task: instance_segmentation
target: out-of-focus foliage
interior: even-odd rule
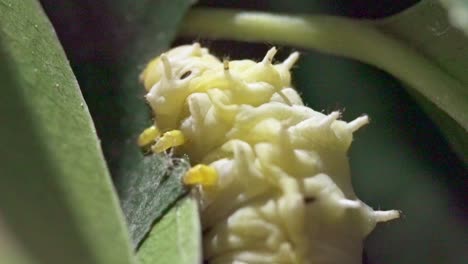
[[[381,30],[390,35],[403,40],[414,49],[430,59],[431,63],[435,64],[444,74],[450,76],[455,83],[451,85],[446,84],[438,95],[440,97],[449,96],[449,93],[457,94],[460,98],[459,102],[465,103],[458,111],[459,116],[466,119],[468,108],[468,77],[465,70],[468,69],[468,37],[456,28],[451,26],[448,18],[447,11],[436,1],[430,1],[426,0],[392,17],[378,21],[377,24]],[[433,99],[422,96],[416,91],[409,89],[410,93],[430,116],[439,127],[460,157],[468,164],[468,133],[466,126],[461,122],[458,123],[449,116],[443,110],[438,108],[434,101],[438,99]]]
[[[461,30],[465,32],[465,34],[468,34],[468,2],[465,0],[440,0],[441,3],[446,7],[449,14],[450,20],[453,25]]]
[[[35,262],[27,255],[25,251],[18,242],[10,231],[4,225],[4,224],[0,218],[0,264],[35,264]]]

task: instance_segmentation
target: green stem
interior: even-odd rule
[[[428,59],[402,42],[383,33],[370,23],[346,18],[323,16],[280,15],[265,13],[203,8],[190,11],[181,28],[181,34],[190,36],[201,37],[219,38],[258,42],[262,41],[313,49],[358,60],[375,66],[388,72],[409,85],[444,111],[461,125],[464,129],[468,131],[468,116],[465,112],[468,108],[468,97],[467,90],[460,81],[449,75]]]

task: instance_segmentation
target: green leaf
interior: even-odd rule
[[[419,105],[429,116],[439,129],[444,135],[450,145],[464,164],[468,166],[468,140],[467,131],[445,113],[438,108],[431,102],[418,94],[410,92],[413,97]]]
[[[446,75],[451,76],[461,84],[457,86],[447,86],[441,91],[440,96],[444,96],[453,92],[462,96],[464,101],[468,101],[468,75],[465,73],[468,68],[468,37],[455,28],[451,26],[445,9],[439,5],[437,1],[424,1],[419,4],[399,14],[376,23],[382,31],[404,41],[421,53],[442,70]],[[410,90],[411,94],[439,127],[446,137],[465,163],[468,163],[468,141],[466,128],[460,126],[449,116],[434,105],[434,102],[429,100],[418,93]],[[465,116],[468,111],[468,105],[464,105],[460,110],[460,114]]]
[[[119,263],[126,264],[134,262],[123,218],[101,151],[90,116],[68,62],[52,27],[36,0],[11,1],[1,0],[0,5],[0,84],[0,118],[2,125],[0,132],[0,210],[5,223],[31,258],[40,263]]]
[[[98,132],[101,137],[104,150],[123,208],[135,248],[139,245],[156,220],[186,192],[179,180],[179,176],[170,164],[174,161],[169,156],[145,156],[136,143],[139,133],[152,123],[152,116],[144,98],[144,87],[139,82],[139,75],[149,60],[168,49],[174,37],[179,23],[192,1],[186,0],[137,1],[125,0],[110,1],[106,0],[90,4],[85,1],[47,1],[46,9],[56,24],[71,60],[84,94],[96,123]],[[84,19],[80,13],[90,14]],[[182,166],[178,169],[184,169],[188,166]],[[81,39],[77,46],[76,39]]]
[[[34,264],[33,260],[28,255],[18,242],[3,223],[0,217],[0,264]]]
[[[423,1],[402,14],[381,22],[360,21],[351,19],[318,15],[312,16],[300,16],[276,15],[264,13],[215,9],[200,9],[191,11],[184,22],[181,32],[185,35],[200,37],[223,38],[245,41],[263,41],[315,49],[324,52],[355,59],[375,66],[388,72],[404,82],[418,94],[423,96],[461,126],[457,131],[466,131],[468,127],[468,92],[464,70],[466,69],[468,40],[458,32],[452,32],[445,17],[436,17],[438,11],[445,16],[445,11],[434,1]],[[402,26],[391,32],[390,24],[393,20]],[[446,133],[452,142],[464,143]],[[441,30],[446,30],[447,37],[440,37]],[[421,47],[417,47],[417,43],[427,43]]]
[[[152,155],[144,158],[143,162],[145,171],[138,175],[134,175],[126,178],[123,185],[128,187],[122,191],[121,196],[124,197],[122,204],[123,209],[127,216],[128,225],[136,248],[151,229],[153,225],[175,202],[181,195],[185,194],[185,188],[180,184],[181,178],[190,166],[187,161],[158,155]],[[197,239],[198,235],[193,237]]]
[[[142,264],[151,264],[155,263],[164,264],[170,264],[174,263],[181,264],[192,264],[201,263],[202,255],[200,234],[201,230],[197,202],[192,198],[189,197],[182,200],[167,214],[163,218],[153,229],[138,252],[138,257]]]
[[[114,11],[122,16],[131,17],[128,27],[136,30],[133,43],[128,44],[128,49],[118,60],[119,67],[115,73],[116,78],[121,77],[117,85],[113,88],[117,95],[118,102],[123,110],[118,127],[111,128],[118,130],[122,138],[121,142],[115,142],[114,148],[120,149],[119,155],[110,158],[112,163],[117,164],[112,171],[119,194],[130,229],[134,245],[138,245],[149,230],[154,221],[159,218],[186,192],[181,183],[178,170],[168,170],[168,164],[173,163],[169,156],[153,157],[145,157],[136,143],[136,138],[143,129],[150,125],[152,118],[143,96],[144,88],[139,82],[139,75],[143,67],[149,60],[167,50],[176,33],[179,22],[192,2],[187,0],[169,1],[158,1],[138,2],[122,0],[115,3]],[[142,206],[146,210],[138,210]],[[186,169],[187,165],[179,168]],[[136,192],[131,190],[141,190]],[[158,189],[157,193],[154,189]]]

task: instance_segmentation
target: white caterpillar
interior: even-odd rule
[[[197,185],[204,232],[204,259],[210,263],[309,263],[313,264],[332,263],[361,263],[362,246],[363,240],[378,223],[399,217],[398,211],[374,211],[355,196],[351,183],[347,154],[354,132],[369,121],[366,115],[347,123],[338,119],[341,113],[335,112],[326,115],[304,106],[300,96],[291,86],[290,69],[298,58],[298,53],[293,53],[281,64],[271,64],[277,49],[270,49],[263,60],[259,63],[250,60],[226,61],[221,62],[197,43],[174,48],[150,62],[141,77],[147,91],[146,98],[154,113],[156,125],[142,132],[139,145],[153,144],[153,152],[159,152],[178,145],[177,151],[188,154],[192,164],[198,164],[185,175],[184,183]],[[167,131],[161,137],[158,131]]]

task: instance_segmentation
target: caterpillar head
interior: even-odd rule
[[[170,129],[175,127],[183,109],[184,102],[186,98],[190,93],[190,81],[199,76],[206,70],[212,68],[220,63],[218,59],[210,54],[206,48],[201,48],[197,42],[193,44],[181,46],[170,50],[151,61],[141,75],[140,78],[148,92],[146,97],[158,121],[158,127],[165,129]]]
[[[166,57],[170,62],[169,66],[173,75],[180,78],[183,77],[189,77],[186,75],[190,75],[192,70],[196,72],[199,67],[203,65],[209,67],[210,63],[219,63],[218,59],[209,53],[209,52],[206,48],[202,48],[198,42],[191,45],[185,45],[174,48],[150,61],[140,76],[140,81],[143,82],[146,91],[150,91],[153,85],[154,85],[160,81],[169,69],[165,69],[168,65],[163,62],[162,57]],[[190,74],[186,72],[190,70]],[[196,69],[190,69],[194,67]]]
[[[140,78],[148,92],[146,96],[148,102],[152,108],[158,123],[158,127],[164,129],[174,129],[185,117],[188,110],[185,101],[190,94],[201,92],[207,92],[214,102],[220,105],[244,104],[257,106],[275,97],[280,101],[287,101],[294,104],[298,101],[301,105],[300,99],[296,98],[289,100],[287,95],[282,90],[290,89],[290,69],[297,60],[299,55],[297,52],[292,53],[284,62],[277,64],[272,63],[277,50],[273,47],[268,51],[263,60],[258,63],[250,60],[225,61],[222,63],[205,48],[201,48],[197,42],[191,45],[180,46],[170,50],[151,61],[141,75]],[[219,97],[216,89],[228,91],[223,98]]]

